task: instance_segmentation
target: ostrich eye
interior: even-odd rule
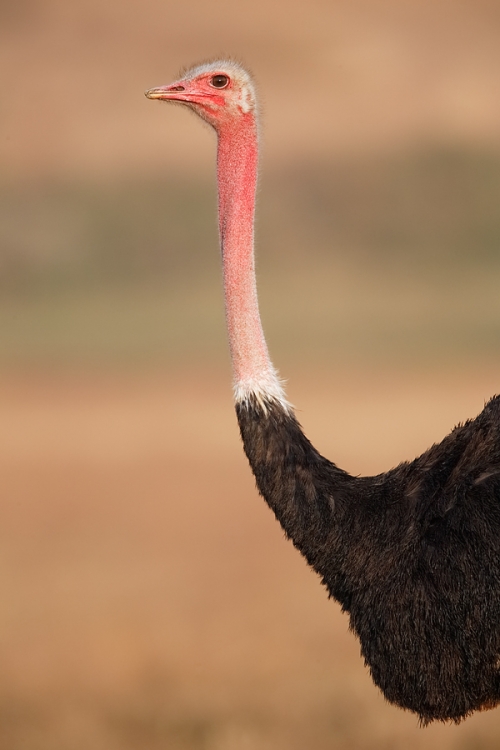
[[[221,74],[213,76],[210,82],[213,87],[221,89],[226,87],[229,82],[228,76]]]

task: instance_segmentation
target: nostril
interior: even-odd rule
[[[184,91],[185,89],[185,87],[181,85],[177,85],[179,86],[174,86],[169,88],[170,91]]]

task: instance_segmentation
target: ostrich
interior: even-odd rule
[[[244,448],[259,490],[290,539],[321,578],[330,596],[339,602],[361,644],[361,652],[375,682],[389,701],[417,713],[423,725],[435,720],[458,722],[476,710],[494,707],[500,698],[500,396],[492,398],[478,417],[454,428],[448,436],[411,462],[405,462],[383,474],[369,477],[353,477],[319,454],[302,431],[269,356],[260,321],[255,283],[253,230],[258,153],[258,115],[254,82],[244,68],[232,61],[220,60],[192,68],[173,83],[146,91],[147,98],[185,104],[217,131],[218,212],[227,328],[234,379],[235,407]]]

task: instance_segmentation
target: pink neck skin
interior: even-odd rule
[[[235,396],[237,401],[246,401],[251,393],[256,395],[261,402],[264,395],[285,402],[284,395],[275,371],[270,360],[261,324],[258,306],[254,261],[254,218],[257,175],[258,149],[257,126],[254,113],[250,112],[223,124],[218,131],[217,165],[219,202],[219,226],[223,265],[226,318],[235,385]]]

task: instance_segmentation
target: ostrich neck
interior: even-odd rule
[[[253,393],[260,400],[266,397],[286,403],[283,391],[270,359],[261,324],[256,287],[254,253],[254,220],[258,162],[258,144],[257,125],[254,114],[250,112],[242,115],[219,130],[217,160],[219,204],[219,227],[223,265],[225,308],[236,400],[245,402]]]

